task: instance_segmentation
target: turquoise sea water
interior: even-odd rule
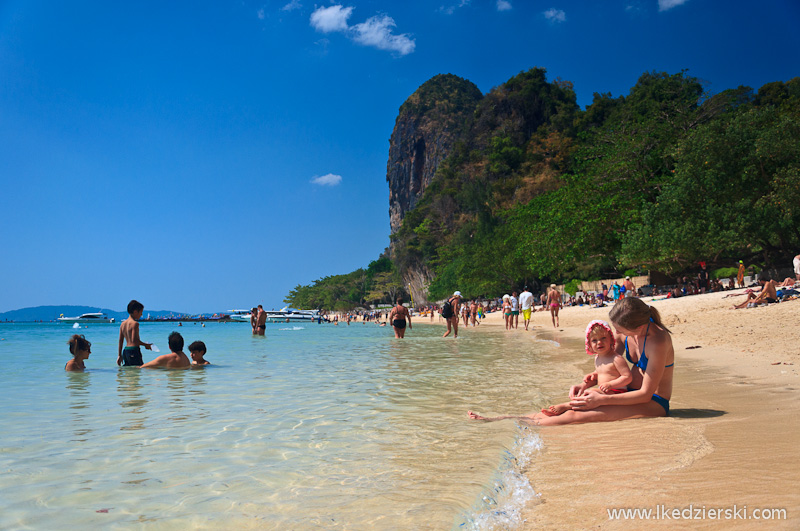
[[[511,422],[483,423],[465,420],[467,408],[485,412],[488,404],[502,403],[522,413],[544,405],[543,391],[566,376],[544,360],[557,349],[552,342],[537,340],[534,333],[463,330],[458,340],[440,338],[442,326],[416,326],[403,341],[394,339],[390,328],[371,325],[269,325],[266,338],[252,336],[246,324],[142,323],[141,336],[167,352],[167,335],[179,330],[187,341],[204,340],[212,366],[190,370],[146,370],[116,367],[117,325],[97,325],[79,330],[93,343],[86,373],[64,373],[64,365],[70,357],[66,341],[76,330],[65,324],[0,324],[0,385],[5,392],[0,437],[0,528],[66,529],[96,527],[171,529],[313,529],[467,529],[512,528],[518,525],[518,510],[536,494],[519,469],[540,450],[538,435]],[[156,355],[143,350],[145,362]]]

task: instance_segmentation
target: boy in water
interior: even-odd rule
[[[190,368],[191,363],[183,351],[184,344],[184,340],[178,332],[172,332],[168,338],[168,342],[170,350],[170,354],[162,355],[151,361],[141,366],[141,368],[155,368],[160,367],[174,369]]]
[[[140,340],[139,331],[139,321],[142,316],[144,307],[143,304],[135,300],[131,300],[126,308],[130,316],[121,323],[119,336],[117,365],[126,366],[141,366],[143,363],[140,346],[144,346],[147,350],[151,350],[151,343],[147,343]],[[126,345],[123,351],[123,341],[125,341]]]
[[[192,365],[208,365],[211,363],[203,358],[207,351],[206,346],[203,341],[195,341],[188,347],[192,361]]]

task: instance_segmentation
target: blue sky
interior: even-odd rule
[[[258,1],[132,2],[0,0],[0,311],[49,304],[95,305],[120,310],[134,297],[153,310],[211,312],[259,304],[277,308],[292,287],[365,266],[389,245],[388,188],[385,181],[389,139],[399,107],[416,88],[437,73],[452,73],[471,80],[486,92],[523,70],[538,66],[547,68],[549,78],[573,81],[581,107],[591,102],[594,91],[625,95],[644,71],[690,72],[715,92],[742,85],[754,87],[800,75],[800,1],[629,0],[625,1],[481,0],[308,2],[304,0]]]

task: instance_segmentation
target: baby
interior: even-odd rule
[[[623,357],[615,352],[615,342],[614,335],[609,324],[601,320],[594,320],[587,325],[585,345],[586,353],[595,357],[595,372],[589,374],[584,377],[583,384],[570,388],[570,398],[583,395],[588,392],[593,392],[607,394],[615,394],[627,392],[627,384],[631,382],[632,376],[627,364]],[[544,415],[551,416],[559,415],[572,408],[567,401],[566,403],[550,406],[541,410]],[[597,385],[597,389],[589,389],[595,385]]]
[[[584,377],[583,384],[572,386],[569,393],[570,399],[589,393],[615,394],[627,392],[626,385],[631,382],[632,376],[627,364],[623,357],[615,352],[615,338],[610,326],[606,321],[594,320],[587,325],[585,346],[586,353],[595,357],[595,372],[589,374]],[[529,415],[505,415],[494,417],[485,417],[468,410],[468,417],[473,420],[492,421],[507,419],[517,419],[531,421],[536,421],[539,413],[533,413]],[[548,416],[557,416],[571,409],[570,402],[562,403],[541,410],[541,414]],[[588,389],[595,385],[599,387],[596,389]]]

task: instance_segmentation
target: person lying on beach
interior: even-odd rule
[[[540,413],[527,417],[535,424],[540,426],[612,421],[635,418],[668,416],[672,390],[674,367],[674,349],[669,329],[664,326],[659,311],[636,297],[627,297],[616,303],[609,313],[610,320],[616,331],[615,340],[615,351],[625,356],[632,365],[631,370],[632,380],[626,393],[610,394],[591,392],[570,399],[571,409],[559,415],[547,415]]]
[[[75,334],[68,340],[69,350],[74,357],[66,363],[65,371],[83,371],[85,368],[84,360],[89,358],[91,351],[91,343],[82,335]]]
[[[139,321],[142,316],[144,307],[143,304],[135,300],[131,300],[126,308],[130,316],[121,323],[119,336],[117,365],[128,366],[141,366],[143,363],[140,346],[144,346],[147,350],[151,350],[151,343],[147,343],[141,340],[139,334]],[[123,340],[126,346],[123,351]]]
[[[569,393],[570,400],[589,392],[595,392],[605,394],[617,394],[627,392],[627,384],[631,382],[632,376],[625,359],[615,349],[615,337],[610,325],[604,321],[594,320],[587,325],[585,343],[586,353],[595,357],[595,371],[585,376],[582,384],[571,387]],[[525,416],[515,416],[507,415],[496,417],[484,417],[468,410],[468,417],[475,420],[493,421],[511,418],[530,420],[534,420],[538,413]],[[542,409],[541,413],[547,416],[555,416],[560,415],[571,409],[570,401]]]
[[[188,349],[192,360],[192,365],[196,365],[200,366],[205,365],[210,365],[210,362],[204,359],[204,355],[206,354],[207,350],[206,345],[201,341],[196,341],[189,345]]]
[[[765,276],[758,279],[758,281],[762,286],[761,293],[757,295],[753,292],[747,293],[747,299],[739,305],[734,305],[732,309],[740,309],[751,305],[756,306],[760,304],[765,304],[778,302],[777,289],[778,284],[774,281]]]
[[[188,368],[192,365],[190,361],[183,351],[184,344],[184,340],[178,332],[172,332],[168,338],[168,342],[171,353],[159,356],[155,359],[141,366],[141,368],[158,368],[179,369]]]

